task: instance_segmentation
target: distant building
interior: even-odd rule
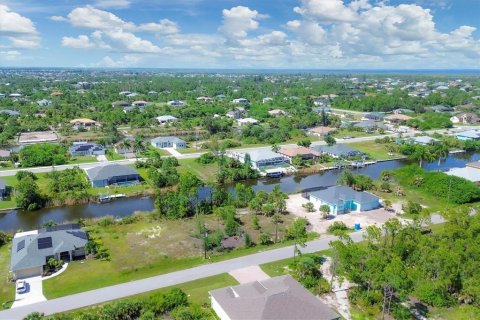
[[[128,185],[135,184],[140,182],[140,176],[136,170],[132,167],[118,164],[110,164],[106,165],[100,165],[92,168],[84,169],[93,187],[105,187],[111,185]]]
[[[278,109],[272,109],[274,110],[269,110],[268,113],[270,116],[275,117],[282,116],[286,115],[286,112],[282,110]]]
[[[99,126],[99,123],[94,120],[86,118],[78,118],[70,121],[70,125],[74,126],[73,127],[73,128],[78,129],[80,128],[89,129],[93,127]]]
[[[268,103],[273,101],[273,98],[269,97],[266,97],[262,99],[262,103]]]
[[[105,155],[105,149],[104,147],[94,143],[84,142],[74,142],[72,146],[69,149],[69,153],[73,156],[90,156]]]
[[[455,110],[451,107],[442,105],[438,105],[430,107],[430,110],[434,112],[441,113],[452,112]]]
[[[186,103],[184,101],[178,100],[173,100],[168,102],[167,101],[167,105],[175,107],[181,107],[186,106]]]
[[[245,98],[236,98],[238,99],[234,99],[231,101],[235,104],[248,104],[249,102],[249,100]]]
[[[160,124],[164,124],[178,121],[179,120],[175,117],[170,115],[166,115],[157,117],[156,118],[159,123]]]
[[[328,320],[337,320],[341,317],[289,275],[286,275],[267,279],[209,291],[211,306],[220,320],[311,320],[315,319]]]
[[[455,136],[460,140],[468,140],[479,141],[480,139],[480,129],[471,129],[473,130],[469,130],[461,132],[456,133]]]
[[[15,110],[5,109],[4,110],[0,110],[0,114],[4,114],[12,117],[16,117],[20,116],[20,112]]]
[[[379,113],[366,113],[362,118],[362,120],[367,121],[382,121],[385,116],[383,114]]]
[[[252,150],[251,152],[245,153],[239,153],[233,152],[227,153],[227,155],[238,160],[244,164],[246,155],[247,153],[249,155],[252,168],[259,170],[265,169],[267,167],[284,166],[282,165],[288,164],[288,158],[281,154],[270,150]]]
[[[197,96],[196,101],[210,103],[208,102],[212,102],[212,99],[210,97],[204,96],[200,96],[202,97],[198,97]]]
[[[147,101],[140,100],[136,100],[138,101],[133,101],[132,104],[133,107],[145,107],[149,104],[148,103]]]
[[[246,112],[244,108],[242,107],[238,107],[233,110],[228,111],[226,114],[226,116],[232,119],[237,120],[243,118]]]
[[[240,127],[242,126],[251,125],[255,125],[259,123],[259,121],[255,119],[251,118],[243,118],[241,119],[237,119],[237,122]]]
[[[409,109],[401,108],[393,110],[393,114],[403,114],[414,113],[414,111]]]
[[[52,103],[52,101],[47,99],[42,99],[37,101],[36,100],[37,105],[41,106],[42,107],[50,106]]]
[[[70,224],[44,228],[39,230],[28,231],[15,234],[12,242],[10,270],[13,274],[14,279],[19,279],[42,275],[44,268],[50,258],[54,258],[58,260],[62,260],[67,262],[77,258],[85,256],[85,247],[88,241],[87,233],[81,229],[80,225]]]
[[[471,124],[478,123],[480,119],[479,118],[475,113],[467,112],[463,113],[461,113],[451,117],[450,120],[451,122],[456,124],[458,123],[467,124]]]
[[[187,147],[187,143],[183,140],[177,137],[169,136],[165,137],[158,137],[150,140],[150,143],[153,147],[158,148],[168,148],[179,149],[183,149]]]
[[[336,145],[328,146],[315,146],[310,148],[322,154],[326,154],[334,158],[343,158],[354,157],[359,155],[363,155],[364,153],[356,149],[350,147],[344,144],[334,144]]]
[[[319,127],[312,128],[308,130],[308,133],[311,135],[317,136],[321,136],[321,137],[331,133],[337,130],[336,128],[327,127],[323,126],[319,126]]]
[[[339,214],[345,214],[351,212],[361,212],[375,209],[380,207],[380,199],[376,196],[370,193],[357,191],[349,187],[337,185],[316,191],[308,192],[305,194],[307,199],[314,204],[315,208],[318,208],[322,205],[328,205],[330,208],[330,214],[335,216]]]
[[[392,123],[400,123],[405,122],[409,120],[413,119],[413,118],[404,114],[392,114],[394,115],[389,115],[384,118],[385,121]]]
[[[440,140],[427,136],[419,136],[417,137],[413,137],[409,139],[412,143],[416,144],[425,145],[431,145],[435,143],[440,141]]]
[[[284,147],[280,149],[278,153],[283,155],[289,159],[290,163],[294,157],[299,156],[304,160],[314,159],[321,155],[317,151],[301,146],[295,146],[293,147]]]
[[[122,100],[120,101],[116,101],[112,103],[112,107],[127,107],[132,105],[128,102]]]

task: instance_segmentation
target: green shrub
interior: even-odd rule
[[[336,221],[328,227],[327,231],[330,233],[337,235],[343,233],[344,233],[349,229],[344,222],[340,221]]]

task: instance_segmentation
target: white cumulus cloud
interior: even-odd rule
[[[0,38],[7,38],[10,42],[9,47],[20,49],[31,49],[39,46],[40,40],[39,34],[34,24],[30,19],[10,10],[6,5],[0,4]]]

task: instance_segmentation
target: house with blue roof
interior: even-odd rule
[[[467,140],[476,141],[480,140],[480,130],[478,129],[471,129],[473,130],[469,130],[456,133],[456,138],[460,140],[467,141]]]
[[[328,205],[330,208],[330,215],[334,216],[351,212],[361,212],[376,209],[381,207],[380,202],[380,198],[370,193],[357,191],[349,187],[340,185],[332,186],[320,190],[308,192],[305,195],[308,200],[313,203],[315,208],[318,208],[323,205]]]

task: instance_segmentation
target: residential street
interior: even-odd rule
[[[35,311],[44,313],[47,315],[77,309],[104,302],[179,284],[211,276],[229,272],[250,266],[259,265],[292,257],[293,253],[293,246],[288,246],[283,248],[275,249],[220,262],[213,263],[153,277],[80,293],[55,299],[3,311],[0,311],[0,319],[5,320],[12,320],[21,319],[30,313]],[[306,247],[300,250],[304,253],[312,253],[328,249],[331,241],[337,238],[333,236],[309,242]],[[363,230],[349,234],[354,242],[359,242],[363,240]],[[443,218],[435,214],[431,220],[432,224],[437,224],[445,222]]]
[[[53,166],[15,169],[5,170],[0,170],[0,177],[8,176],[12,176],[16,174],[17,171],[26,170],[36,173],[50,172],[54,170],[61,171],[61,170],[70,169],[77,166],[83,169],[90,168],[98,165],[115,163],[120,164],[131,164],[135,162],[135,159],[124,159],[120,160],[117,160],[105,162],[98,162]],[[337,139],[337,143],[351,143],[369,141],[388,136],[395,137],[397,133],[392,133],[390,134],[380,135],[360,137],[349,139]],[[229,151],[234,151],[240,153],[250,152],[254,150],[260,151],[265,150],[271,150],[271,146],[266,146],[264,147],[254,147],[234,149],[230,149]],[[206,152],[189,153],[183,154],[177,152],[173,155],[178,159],[188,159],[201,157],[200,156]],[[321,145],[325,145],[325,141],[314,141],[311,146]],[[431,134],[436,132],[440,133],[445,131],[445,128],[440,130],[432,130],[425,133]],[[280,147],[287,147],[296,146],[296,144],[285,144]],[[403,136],[412,136],[415,134],[411,132],[409,133],[404,133]],[[470,127],[464,126],[463,129],[467,129]]]

